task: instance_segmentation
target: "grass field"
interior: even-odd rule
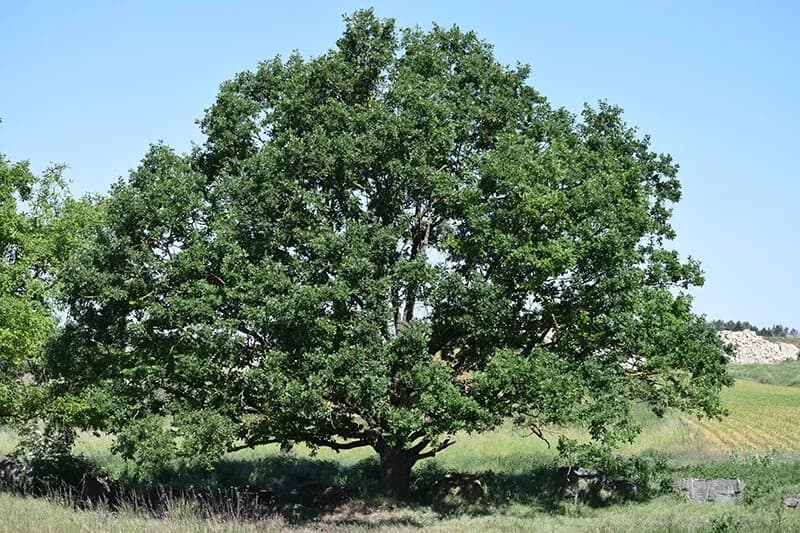
[[[740,365],[731,365],[729,371],[736,379],[755,381],[760,383],[796,387],[800,387],[800,361],[795,362],[787,362],[779,364],[762,364]]]
[[[561,502],[554,507],[542,494],[558,459],[554,450],[522,430],[508,426],[480,435],[458,435],[458,443],[435,458],[421,462],[415,470],[418,484],[430,483],[446,472],[476,473],[489,476],[490,496],[488,505],[445,513],[421,504],[401,506],[381,500],[357,500],[331,511],[296,520],[285,514],[257,521],[237,521],[235,516],[223,519],[201,518],[195,505],[181,501],[172,502],[158,519],[131,508],[112,513],[101,509],[77,510],[53,501],[17,497],[0,493],[0,531],[277,531],[281,530],[394,531],[428,530],[439,531],[800,531],[800,511],[794,512],[781,503],[782,495],[800,492],[800,387],[768,384],[795,384],[800,362],[780,365],[752,365],[732,368],[733,375],[758,379],[764,383],[739,379],[735,387],[724,392],[723,401],[732,414],[721,422],[695,419],[670,412],[660,420],[640,408],[633,414],[645,430],[636,442],[620,450],[626,456],[658,454],[668,458],[668,477],[711,476],[740,477],[746,481],[745,498],[737,505],[702,505],[690,503],[673,494],[658,494],[644,502],[621,503],[598,508]],[[369,450],[354,450],[338,454],[322,449],[314,458],[301,445],[291,460],[280,456],[274,446],[230,454],[211,476],[218,485],[246,483],[274,487],[277,492],[314,481],[329,484],[360,484],[373,473],[375,457]],[[107,437],[82,436],[76,450],[115,473],[121,472],[124,464],[108,452],[110,441]],[[12,432],[0,429],[0,453],[12,450],[17,439]],[[557,441],[558,432],[554,430],[549,435]]]

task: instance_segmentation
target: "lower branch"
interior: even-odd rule
[[[373,445],[372,441],[366,439],[362,439],[343,443],[324,439],[304,439],[308,442],[316,446],[322,446],[330,448],[338,452],[346,450]]]
[[[258,446],[272,444],[281,443],[281,440],[265,440],[267,441],[262,441],[247,443],[230,447],[227,449],[228,453],[230,453],[246,449],[253,449]]]
[[[417,457],[418,460],[433,457],[438,453],[451,446],[456,442],[448,438],[446,439],[440,444],[427,452],[419,454]]]

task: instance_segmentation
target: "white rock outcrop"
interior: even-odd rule
[[[719,335],[724,343],[732,345],[734,349],[734,353],[730,362],[736,364],[777,363],[792,360],[797,360],[800,353],[800,348],[792,344],[776,342],[772,342],[759,336],[750,330],[742,331],[720,331]]]

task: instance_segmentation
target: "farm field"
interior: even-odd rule
[[[0,493],[0,531],[279,531],[290,527],[296,530],[393,531],[429,530],[434,531],[516,531],[533,529],[543,531],[800,531],[800,514],[784,506],[780,500],[786,494],[800,492],[800,425],[794,423],[800,410],[800,388],[738,380],[735,387],[724,392],[724,402],[731,414],[723,421],[698,420],[671,413],[660,420],[642,410],[634,414],[644,430],[638,440],[620,451],[626,456],[660,457],[667,462],[667,477],[696,476],[740,477],[746,481],[745,499],[738,505],[700,505],[687,502],[673,494],[658,494],[644,502],[631,502],[596,508],[580,504],[552,503],[543,494],[558,459],[553,449],[522,430],[507,426],[483,435],[458,435],[459,443],[433,459],[419,463],[416,469],[417,483],[423,486],[447,472],[489,474],[490,503],[484,508],[467,508],[443,514],[424,504],[401,506],[377,499],[357,500],[330,511],[296,520],[284,515],[253,521],[201,518],[194,504],[175,500],[158,519],[129,508],[113,513],[100,509],[79,511],[53,501],[17,497]],[[230,454],[213,474],[213,481],[222,485],[230,483],[264,485],[286,490],[311,482],[359,485],[375,463],[370,451],[358,450],[336,453],[321,449],[315,457],[299,445],[295,457],[284,459],[273,446]],[[110,439],[84,436],[79,442],[77,450],[117,475],[125,466],[108,451]],[[770,371],[742,367],[733,371],[738,375],[746,371],[765,381],[781,381],[794,370],[794,362]],[[12,450],[15,443],[14,433],[0,429],[0,453]],[[557,441],[557,430],[548,435]]]
[[[797,418],[800,413],[800,388],[765,384],[740,379],[734,389],[724,392],[725,403],[731,414],[722,421],[701,421],[695,422],[705,435],[720,449],[762,452],[771,450],[784,451],[800,450],[800,425]]]

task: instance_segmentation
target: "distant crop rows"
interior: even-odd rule
[[[715,448],[734,450],[764,451],[773,450],[800,451],[800,388],[768,385],[747,381],[738,381],[735,388],[724,392],[723,400],[730,412],[729,416],[721,421],[683,418],[691,425],[700,430]]]

